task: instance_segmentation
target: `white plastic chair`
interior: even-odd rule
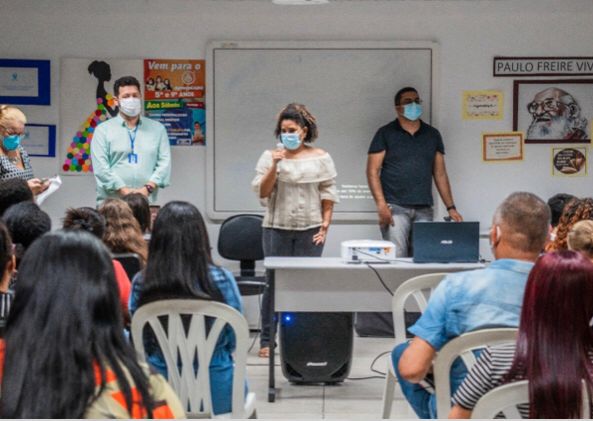
[[[249,331],[246,319],[234,308],[221,303],[194,299],[188,300],[176,300],[160,300],[143,306],[137,310],[132,319],[131,329],[134,345],[141,359],[146,360],[143,338],[143,331],[147,323],[151,327],[162,351],[167,367],[169,382],[179,397],[190,418],[213,418],[209,371],[210,362],[219,336],[226,324],[233,329],[236,340],[236,348],[234,354],[234,366],[232,390],[232,413],[215,416],[223,418],[255,418],[255,393],[249,393],[245,397],[245,376],[249,337]],[[191,317],[187,335],[180,315]],[[168,317],[166,333],[159,318],[164,316]],[[214,319],[207,333],[206,317]],[[197,376],[194,372],[194,358],[196,354],[198,365]],[[177,363],[178,354],[181,359],[181,376]]]
[[[453,362],[459,357],[461,357],[468,371],[472,368],[476,361],[473,351],[479,349],[498,344],[503,343],[516,341],[517,328],[495,328],[493,329],[482,329],[463,334],[447,343],[438,353],[434,361],[433,366],[436,399],[437,403],[437,416],[440,418],[446,418],[450,412],[451,404],[450,371]]]
[[[516,406],[529,403],[528,380],[523,381],[515,382],[499,386],[493,389],[480,398],[472,412],[472,419],[494,419],[501,411],[505,417],[509,419],[520,419],[521,415]],[[582,408],[581,419],[586,419],[590,418],[589,394],[585,383],[583,381]]]
[[[392,301],[392,311],[396,346],[406,341],[405,310],[406,304],[409,299],[414,299],[421,313],[424,312],[427,306],[427,295],[424,291],[429,290],[428,297],[447,274],[448,273],[435,273],[422,275],[411,278],[400,285],[395,292]],[[384,388],[382,414],[382,419],[388,419],[391,415],[394,396],[397,379],[394,369],[392,359],[388,358],[386,379]]]

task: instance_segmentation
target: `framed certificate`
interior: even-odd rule
[[[50,105],[50,60],[30,60],[0,59],[0,103],[5,104],[30,105]]]
[[[24,148],[27,152],[29,156],[40,157],[56,157],[56,125],[26,124],[25,136],[22,142]]]

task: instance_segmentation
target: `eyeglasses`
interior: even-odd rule
[[[21,133],[19,133],[13,129],[10,129],[5,126],[1,125],[0,126],[0,127],[3,133],[7,136],[17,135],[21,135]]]
[[[421,104],[424,102],[419,98],[415,98],[417,99],[405,99],[400,102],[400,105],[403,106],[411,104],[412,103]]]
[[[562,102],[555,99],[550,98],[543,101],[538,102],[534,101],[527,105],[527,109],[530,114],[534,114],[541,108],[544,112],[548,112],[555,111],[559,109],[560,105],[567,105]]]

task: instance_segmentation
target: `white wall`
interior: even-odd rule
[[[532,191],[546,198],[561,190],[581,195],[592,195],[591,176],[579,183],[569,179],[550,179],[549,146],[539,145],[527,146],[525,163],[488,165],[481,164],[481,131],[510,130],[512,125],[512,78],[492,78],[492,59],[494,55],[517,56],[593,56],[593,2],[586,0],[363,1],[344,1],[322,6],[274,6],[270,1],[170,0],[0,0],[0,58],[52,59],[52,105],[48,107],[23,107],[31,123],[59,124],[59,61],[61,57],[114,58],[204,58],[206,41],[226,39],[247,40],[432,40],[441,44],[440,81],[440,97],[438,101],[439,128],[443,134],[447,151],[447,164],[458,208],[467,219],[481,220],[483,229],[488,227],[492,210],[509,192],[520,189]],[[205,210],[205,149],[177,147],[173,152],[173,185],[161,193],[160,202],[185,198]],[[505,120],[500,122],[463,122],[460,116],[460,93],[466,89],[502,89],[505,93]],[[93,177],[67,177],[61,190],[43,205],[57,225],[67,206],[93,205],[94,201]],[[352,238],[379,238],[378,229],[373,225],[334,225],[330,232],[325,255],[338,255],[340,241]],[[58,171],[59,159],[35,158],[33,163],[37,176],[52,175]],[[210,223],[209,227],[214,245],[217,238],[217,224]]]

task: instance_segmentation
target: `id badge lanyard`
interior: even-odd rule
[[[128,133],[130,141],[131,147],[131,151],[128,155],[128,162],[132,164],[137,164],[138,162],[138,156],[135,152],[135,142],[138,128],[137,124],[135,128],[133,131],[128,130]]]

